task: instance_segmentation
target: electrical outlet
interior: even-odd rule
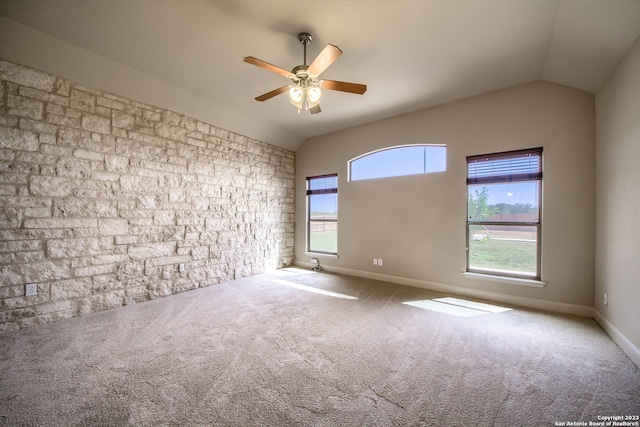
[[[378,266],[382,266],[383,265],[383,261],[382,259],[378,259]]]
[[[603,294],[603,303],[606,307],[608,304],[608,294],[609,293],[605,292]]]
[[[319,263],[319,262],[318,258],[311,258],[310,261],[311,264],[314,265],[318,265]]]
[[[378,259],[374,258],[373,260],[373,264],[376,265],[378,265]]]
[[[180,263],[179,266],[179,272],[181,272],[181,273],[185,271],[185,265],[184,263]]]
[[[30,283],[32,284],[27,284],[25,287],[25,296],[33,296],[37,295],[37,284],[35,283]]]

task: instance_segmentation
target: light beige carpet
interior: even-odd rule
[[[122,308],[0,335],[0,425],[108,425],[333,426],[553,426],[555,422],[596,422],[599,416],[640,415],[640,372],[593,320],[503,306],[479,305],[430,291],[359,278],[289,269],[243,279]]]

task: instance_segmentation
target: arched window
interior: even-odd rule
[[[353,181],[428,173],[442,172],[446,170],[446,145],[419,144],[396,146],[369,152],[348,161],[349,181]]]

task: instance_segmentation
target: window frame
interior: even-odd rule
[[[402,177],[406,176],[423,175],[435,173],[441,173],[446,172],[447,160],[446,162],[447,150],[447,144],[442,144],[419,143],[417,144],[403,144],[380,148],[357,156],[347,161],[347,182],[368,181],[366,180],[381,179]],[[410,148],[412,147],[436,147],[445,149],[445,169],[442,171],[426,172],[411,174],[393,175],[359,179],[354,180],[352,176],[352,164],[357,161],[366,157],[377,154],[382,152],[406,148]],[[426,158],[425,160],[425,166],[426,164]]]
[[[306,253],[321,255],[337,256],[337,234],[338,212],[338,201],[337,197],[338,189],[338,173],[333,173],[331,174],[327,174],[312,176],[306,178],[306,205],[307,203],[306,212]],[[336,252],[331,252],[315,250],[311,249],[311,224],[314,222],[336,222]],[[326,194],[336,194],[336,218],[311,219],[311,207],[310,196],[317,195],[323,195]],[[310,185],[311,181],[315,179],[334,178],[336,179],[336,185],[334,188],[330,188],[311,190]]]
[[[466,205],[466,273],[488,276],[498,276],[508,278],[541,281],[542,271],[542,216],[543,170],[543,147],[470,156],[466,157],[466,173],[467,177],[466,194],[467,200]],[[470,263],[470,228],[475,225],[495,226],[536,227],[536,271],[534,275],[524,274],[509,270],[471,268]],[[470,186],[476,186],[480,184],[495,184],[518,183],[537,182],[537,206],[538,210],[537,221],[471,221],[469,215],[469,192]],[[469,164],[481,161],[488,161],[501,159],[520,158],[529,155],[539,156],[539,170],[533,173],[529,172],[524,173],[506,174],[492,176],[488,175],[473,178],[469,178]]]

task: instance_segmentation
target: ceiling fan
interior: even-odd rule
[[[283,86],[254,98],[258,101],[264,101],[288,91],[291,103],[298,108],[298,113],[302,109],[308,109],[312,115],[321,112],[319,104],[323,89],[333,90],[357,94],[362,94],[367,90],[367,85],[331,80],[319,79],[319,75],[329,67],[343,53],[338,47],[328,43],[310,65],[306,65],[306,52],[307,46],[313,38],[309,33],[303,32],[298,35],[298,39],[304,47],[303,65],[299,65],[289,71],[251,56],[244,57],[243,61],[291,79],[292,84]]]

